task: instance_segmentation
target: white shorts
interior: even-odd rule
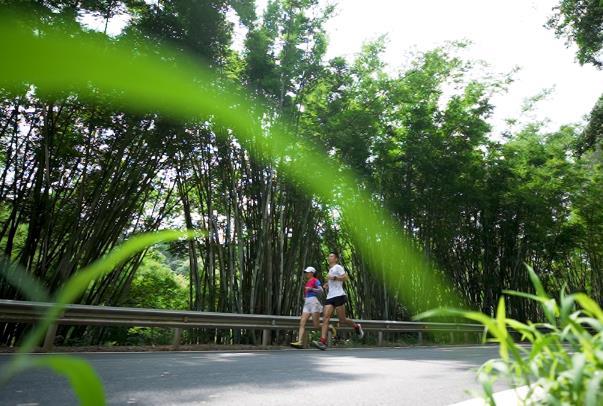
[[[303,313],[318,313],[322,312],[323,307],[317,297],[306,297],[305,300],[303,309]]]

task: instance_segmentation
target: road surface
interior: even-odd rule
[[[200,404],[223,405],[346,405],[447,405],[474,397],[465,390],[480,390],[475,378],[475,369],[488,359],[497,357],[497,348],[492,346],[450,347],[378,348],[374,349],[301,350],[250,351],[242,352],[166,352],[144,353],[97,353],[77,354],[91,362],[103,381],[109,405],[196,405]],[[65,379],[44,370],[32,370],[16,377],[6,386],[0,389],[0,405],[70,405],[78,404]],[[4,367],[13,355],[3,354],[0,358],[0,369]]]

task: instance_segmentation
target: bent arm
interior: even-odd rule
[[[323,289],[320,283],[321,282],[317,282],[313,290],[316,293],[321,294],[323,291]]]
[[[344,282],[348,280],[349,278],[349,277],[346,271],[342,275],[329,277],[329,279],[337,281],[342,281]]]

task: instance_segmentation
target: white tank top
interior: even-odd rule
[[[343,281],[332,280],[328,280],[329,287],[327,297],[327,299],[334,297],[345,295],[343,288]],[[339,277],[344,275],[345,271],[343,267],[339,264],[335,264],[332,268],[329,269],[328,277],[335,276]]]

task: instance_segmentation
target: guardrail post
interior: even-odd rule
[[[418,344],[421,345],[423,344],[423,335],[421,331],[419,331],[418,334]]]
[[[49,326],[46,334],[44,339],[43,348],[42,348],[44,352],[50,352],[54,348],[54,344],[56,336],[57,327],[58,327],[56,323],[54,323]]]
[[[378,346],[382,346],[383,344],[383,331],[379,331],[378,334],[378,339],[377,344]]]
[[[468,333],[466,332],[464,332],[464,342],[466,345],[469,341]]]
[[[449,333],[450,337],[450,343],[453,344],[454,342],[454,333],[452,332]]]
[[[263,330],[262,339],[262,346],[268,346],[270,342],[271,334],[271,330],[269,329],[265,329]]]
[[[182,328],[175,328],[173,342],[172,344],[174,349],[178,349],[180,345],[181,341]]]

